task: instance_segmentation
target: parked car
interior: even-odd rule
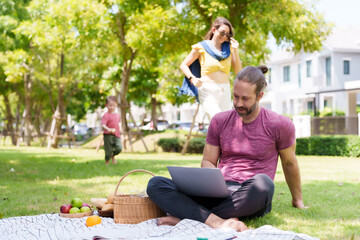
[[[193,122],[184,122],[178,121],[173,123],[168,126],[168,129],[179,130],[183,130],[190,131],[190,130],[192,123]]]
[[[75,123],[73,127],[72,128],[74,136],[75,134],[76,141],[80,141],[88,139],[91,135],[91,131],[86,124],[87,123]]]
[[[167,120],[158,120],[157,125],[157,130],[160,131],[166,130],[168,128],[169,124]],[[140,129],[145,130],[154,130],[153,121],[148,122],[145,126],[140,127]]]

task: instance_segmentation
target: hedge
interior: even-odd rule
[[[162,138],[158,140],[157,144],[161,147],[164,152],[181,152],[185,142],[183,139],[175,138]],[[187,151],[189,153],[203,153],[203,151],[205,144],[205,138],[191,138],[188,146]]]
[[[296,155],[308,155],[341,156],[356,157],[360,157],[360,137],[353,135],[333,135],[329,136],[322,135],[320,136],[313,136],[305,138],[297,138],[296,151]],[[183,139],[175,138],[163,138],[158,140],[157,144],[162,148],[164,152],[180,152],[182,149],[185,142]],[[189,153],[202,153],[205,145],[205,138],[191,138],[187,151]]]
[[[353,135],[336,135],[326,136],[322,135],[320,136],[313,136],[305,138],[297,138],[296,154],[301,155],[320,155],[335,156],[339,156],[360,157],[360,137]]]

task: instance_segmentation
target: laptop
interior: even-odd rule
[[[167,166],[168,170],[175,184],[179,191],[184,193],[190,196],[211,197],[220,198],[227,198],[230,194],[220,169],[216,168],[199,168],[185,167]]]

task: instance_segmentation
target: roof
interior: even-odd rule
[[[332,34],[323,42],[323,45],[333,51],[355,52],[360,52],[360,27],[351,25],[349,26],[340,28],[336,28],[334,29]]]
[[[360,53],[360,27],[356,26],[346,26],[348,27],[335,28],[333,31],[323,43],[323,47],[331,51],[342,52],[349,52]],[[301,53],[294,55],[295,53],[284,50],[278,50],[280,51],[275,51],[271,53],[269,60],[270,63],[275,64],[281,64],[288,63],[292,61],[296,61],[300,57]]]

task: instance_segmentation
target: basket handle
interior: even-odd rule
[[[137,172],[143,172],[153,175],[151,176],[155,176],[156,175],[151,172],[143,169],[136,169],[131,171],[130,171],[123,175],[121,179],[119,181],[116,187],[114,194],[114,196],[116,196],[118,188],[119,188],[120,184],[126,176],[132,173]]]

